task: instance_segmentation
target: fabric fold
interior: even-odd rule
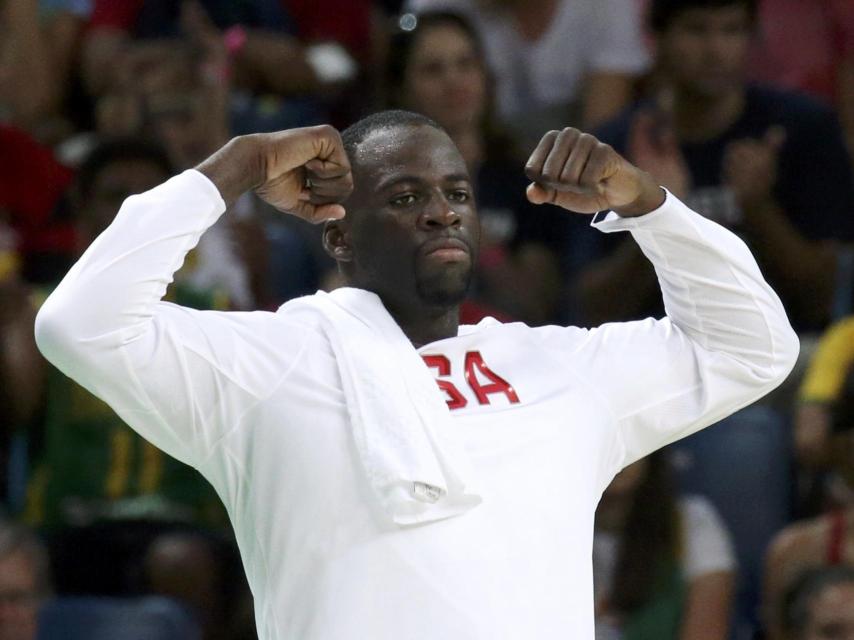
[[[461,444],[454,435],[448,408],[434,379],[414,347],[374,293],[354,288],[342,288],[329,293],[324,292],[290,301],[281,307],[280,311],[300,309],[318,314],[319,323],[328,339],[338,365],[355,445],[367,478],[385,512],[399,525],[421,524],[459,515],[481,503],[482,499],[474,488],[474,473],[469,459]]]

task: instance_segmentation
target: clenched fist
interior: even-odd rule
[[[350,165],[337,129],[325,125],[269,133],[236,137],[196,168],[214,183],[228,205],[247,190],[254,189],[261,198],[278,209],[314,223],[344,216],[344,210],[340,203],[351,194],[353,186]]]
[[[654,210],[663,203],[665,194],[651,176],[628,162],[608,145],[601,142],[592,136],[571,127],[559,131],[551,131],[545,134],[527,162],[525,172],[532,182],[527,191],[528,199],[535,204],[551,203],[578,213],[592,213],[610,209],[622,216],[639,216]]]

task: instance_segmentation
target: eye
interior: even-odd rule
[[[416,194],[412,193],[406,193],[396,196],[389,201],[392,206],[398,206],[403,207],[408,206],[414,204],[417,200]]]
[[[449,195],[449,200],[457,202],[468,202],[470,198],[470,195],[468,191],[464,189],[458,189],[453,191]]]

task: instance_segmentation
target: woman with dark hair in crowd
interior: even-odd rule
[[[596,513],[593,560],[596,601],[596,640],[724,640],[728,634],[735,581],[735,561],[728,533],[710,503],[697,496],[677,497],[672,484],[666,454],[660,451],[632,464],[617,475],[603,495]]]
[[[765,581],[764,606],[768,635],[773,640],[785,638],[784,601],[785,595],[802,576],[813,569],[830,566],[845,565],[854,566],[854,366],[849,366],[837,400],[830,405],[830,431],[827,446],[831,476],[831,493],[836,503],[829,512],[813,519],[797,522],[782,530],[771,543],[767,557]]]
[[[400,19],[400,28],[391,38],[386,67],[387,106],[423,113],[443,126],[460,149],[474,179],[482,228],[482,237],[475,300],[510,317],[537,324],[553,321],[557,317],[561,283],[560,258],[567,250],[568,227],[574,220],[564,212],[537,210],[525,198],[526,180],[512,140],[497,129],[491,116],[491,84],[482,46],[472,25],[458,13],[436,11],[414,16],[408,13]]]

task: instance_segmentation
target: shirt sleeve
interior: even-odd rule
[[[744,243],[730,231],[692,211],[669,193],[662,207],[643,216],[622,218],[611,212],[592,224],[603,232],[628,231],[655,267],[667,314],[663,319],[607,324],[580,334],[578,330],[552,329],[541,335],[557,347],[563,339],[567,364],[596,391],[610,411],[615,430],[614,445],[603,464],[603,487],[622,468],[655,450],[711,424],[753,402],[781,383],[793,368],[800,345],[778,297],[762,277],[754,259]],[[621,294],[618,281],[612,295]]]
[[[127,198],[112,225],[98,237],[42,306],[36,319],[36,340],[41,351],[57,368],[109,404],[124,421],[152,443],[182,461],[198,468],[221,438],[238,425],[245,412],[269,392],[285,372],[284,368],[299,357],[304,336],[279,315],[265,312],[234,313],[193,310],[161,301],[172,276],[204,231],[218,219],[226,208],[213,183],[192,169],[143,194]]]
[[[681,499],[679,505],[683,536],[683,546],[682,567],[685,580],[689,582],[703,575],[719,572],[736,570],[736,561],[730,535],[720,517],[710,502],[699,496],[689,496]]]

